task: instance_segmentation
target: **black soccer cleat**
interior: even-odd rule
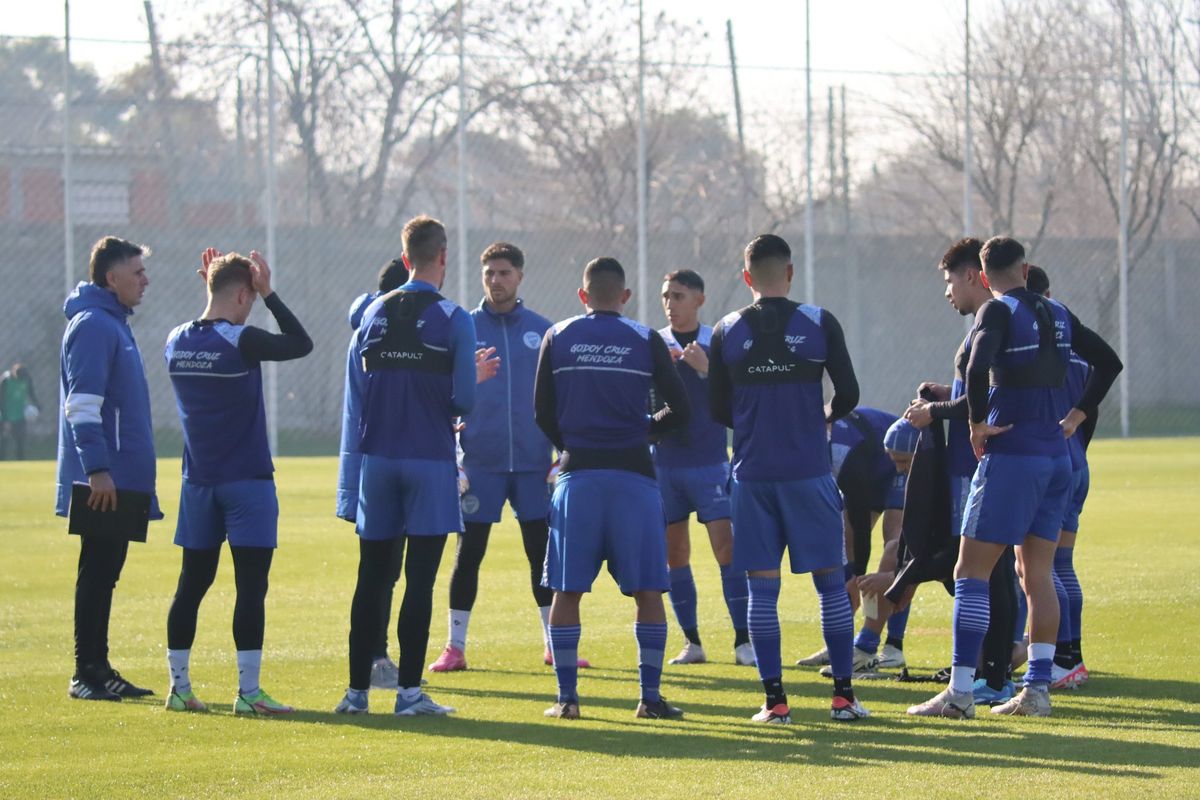
[[[137,698],[154,695],[153,690],[139,687],[126,680],[114,669],[110,668],[107,676],[103,682],[103,686],[110,692],[124,698]]]
[[[682,719],[685,713],[680,709],[669,705],[661,695],[658,700],[653,702],[640,701],[635,714],[636,718],[659,719]]]
[[[74,699],[108,701],[120,702],[122,697],[108,689],[103,683],[87,679],[77,675],[70,682],[68,693],[69,697]]]

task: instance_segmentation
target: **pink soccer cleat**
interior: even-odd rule
[[[464,651],[452,645],[447,645],[436,661],[429,665],[428,669],[432,672],[447,672],[464,670],[468,669]]]

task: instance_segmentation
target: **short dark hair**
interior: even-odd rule
[[[769,259],[780,259],[786,261],[790,261],[792,254],[789,246],[783,238],[773,234],[763,234],[754,238],[745,248],[744,253],[745,259],[750,265]]]
[[[956,242],[944,253],[939,264],[939,268],[950,273],[956,273],[965,268],[982,269],[980,255],[983,244],[980,240],[974,237],[965,237]]]
[[[625,288],[625,272],[621,264],[613,257],[601,257],[592,260],[585,267],[583,278],[584,289],[595,299],[606,304],[618,301]]]
[[[109,270],[114,266],[129,259],[140,256],[149,256],[151,252],[149,248],[143,245],[139,245],[118,237],[109,235],[101,238],[92,247],[89,266],[89,280],[94,284],[101,287],[107,287],[107,278]]]
[[[381,268],[378,274],[378,290],[382,292],[391,292],[408,282],[410,273],[402,258],[394,258]]]
[[[482,253],[480,259],[481,265],[485,265],[492,260],[507,260],[514,268],[522,270],[526,261],[524,255],[520,248],[513,244],[500,241],[489,245]]]
[[[1029,291],[1039,295],[1044,295],[1050,290],[1050,281],[1048,275],[1044,269],[1035,265],[1030,265],[1027,276],[1026,286]]]
[[[223,255],[211,262],[208,268],[207,277],[208,288],[211,294],[216,295],[231,286],[240,285],[253,290],[253,283],[250,259],[238,253],[234,252]]]
[[[448,239],[444,225],[440,221],[425,215],[420,215],[407,222],[402,231],[402,245],[411,265],[415,268],[426,266],[432,263],[447,246]]]
[[[984,269],[989,272],[994,272],[1006,270],[1024,263],[1025,255],[1025,249],[1019,242],[1010,237],[996,236],[987,240],[981,248],[980,258]]]
[[[705,288],[703,278],[696,272],[690,269],[679,269],[668,273],[664,276],[664,280],[668,282],[676,282],[684,286],[698,291],[703,293]]]

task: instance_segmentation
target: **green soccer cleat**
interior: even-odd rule
[[[199,712],[208,711],[207,707],[190,689],[182,691],[172,688],[165,702],[165,709],[171,711],[178,711],[183,712],[188,711]]]
[[[233,710],[235,714],[245,714],[265,716],[278,716],[292,713],[295,709],[290,706],[280,703],[272,698],[260,687],[256,692],[248,696],[239,694],[234,704]]]

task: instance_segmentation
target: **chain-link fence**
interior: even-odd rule
[[[453,4],[419,9],[338,0],[276,10],[277,156],[271,163],[265,21],[257,4],[212,0],[197,12],[220,22],[161,43],[108,43],[144,56],[132,70],[108,75],[75,63],[70,73],[70,182],[64,180],[62,40],[0,38],[0,276],[0,362],[26,364],[46,412],[30,425],[32,453],[52,455],[64,285],[85,278],[88,248],[108,232],[151,246],[150,287],[131,322],[145,357],[162,452],[178,449],[178,420],[160,349],[169,330],[203,311],[205,290],[194,272],[202,248],[266,250],[265,186],[272,167],[279,185],[273,268],[279,292],[308,328],[317,346],[308,358],[278,368],[278,425],[283,453],[336,452],[350,301],[373,288],[378,267],[399,254],[399,226],[418,212],[438,216],[451,228],[451,250],[445,294],[473,306],[481,300],[477,255],[493,240],[513,240],[528,254],[522,293],[528,305],[553,320],[573,315],[582,265],[597,255],[615,255],[633,278],[637,270],[637,8],[624,0],[575,7],[549,19],[535,2],[498,11],[466,5],[460,27]],[[965,227],[978,236],[1011,232],[1050,274],[1053,294],[1116,345],[1119,340],[1120,139],[1126,135],[1129,262],[1127,350],[1130,426],[1133,435],[1200,434],[1200,379],[1185,344],[1200,337],[1193,309],[1200,299],[1200,184],[1194,159],[1200,48],[1181,4],[1135,4],[1119,37],[1120,16],[1104,3],[1081,4],[1063,35],[1063,4],[1026,1],[994,8],[978,23],[969,107],[961,53],[931,53],[925,73],[813,72],[811,116],[806,112],[804,71],[731,64],[723,26],[709,34],[721,46],[693,49],[707,31],[660,15],[648,19],[645,33],[647,297],[636,296],[628,312],[665,325],[656,299],[661,275],[678,267],[696,268],[708,283],[703,319],[709,323],[750,300],[739,274],[741,249],[754,232],[777,231],[792,244],[797,270],[796,299],[808,293],[842,320],[867,404],[899,412],[922,379],[948,380],[963,321],[944,301],[937,259]],[[813,287],[804,286],[806,178],[811,168]],[[460,177],[466,184],[465,286],[458,251]],[[1101,433],[1119,432],[1116,389],[1102,411]],[[1005,25],[1021,14],[1022,48],[1006,49]],[[1065,45],[1050,59],[1041,31],[1056,31]],[[1115,66],[1121,39],[1132,71],[1123,82]],[[458,96],[458,42],[464,47],[464,95]],[[68,207],[74,252],[65,254]],[[963,159],[968,126],[974,151]],[[268,324],[261,308],[250,321]]]

